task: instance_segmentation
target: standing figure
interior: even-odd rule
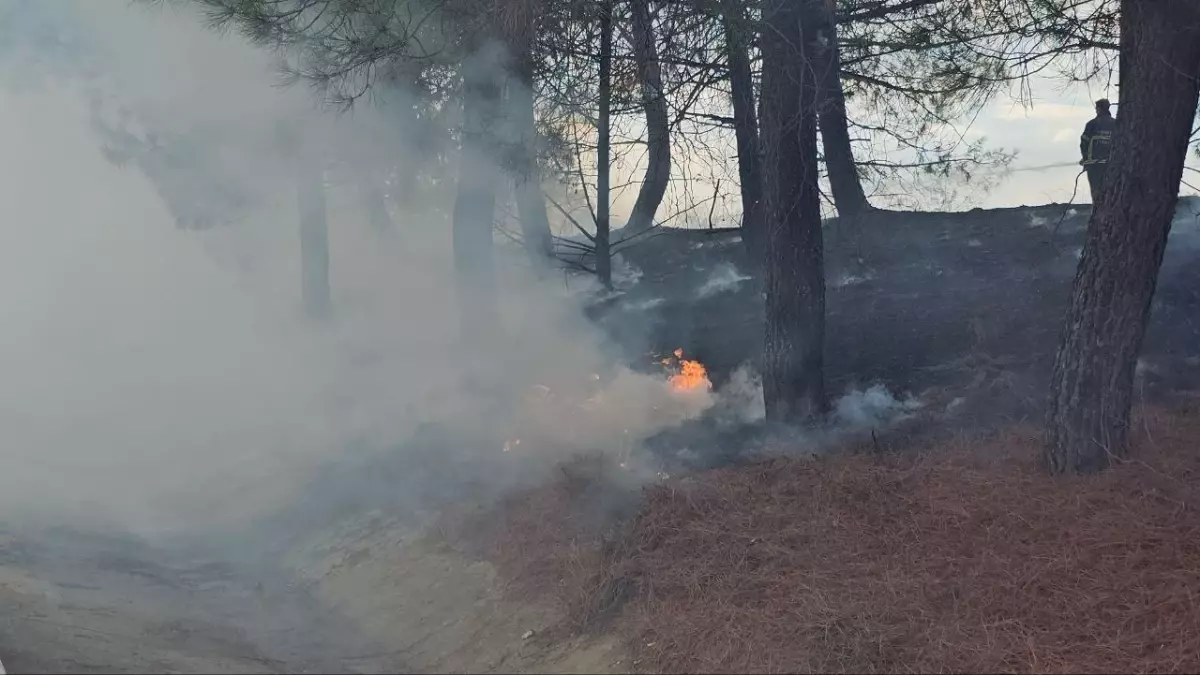
[[[1081,163],[1087,173],[1093,205],[1097,204],[1104,180],[1112,144],[1113,135],[1116,129],[1116,122],[1110,111],[1111,103],[1106,99],[1101,99],[1095,102],[1096,116],[1087,123],[1080,139]]]

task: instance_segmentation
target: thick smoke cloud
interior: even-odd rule
[[[111,526],[146,535],[238,526],[298,504],[371,496],[418,511],[431,494],[441,503],[490,495],[542,480],[562,459],[603,453],[628,467],[631,481],[655,478],[642,441],[708,412],[723,425],[760,421],[763,407],[757,378],[745,369],[721,392],[672,390],[663,371],[635,372],[582,314],[582,302],[606,294],[588,277],[536,279],[520,247],[497,236],[497,285],[505,333],[488,343],[461,341],[449,221],[456,159],[431,139],[429,120],[413,121],[406,91],[388,91],[389,108],[364,104],[343,115],[322,107],[307,87],[280,87],[275,54],[208,30],[200,16],[172,3],[159,7],[74,0],[0,0],[6,30],[0,38],[0,244],[0,427],[3,431],[0,507],[8,519],[35,518],[86,526]],[[297,189],[305,167],[326,170],[332,319],[314,322],[303,313]],[[420,193],[393,200],[393,230],[381,233],[362,197],[361,173],[398,160],[428,170]],[[744,276],[722,268],[698,295],[732,291]],[[641,272],[618,261],[619,290],[637,282]],[[493,166],[503,199],[510,198],[510,178]],[[336,482],[336,496],[313,486],[320,477]]]
[[[708,402],[675,402],[661,377],[618,369],[578,310],[574,290],[532,281],[515,246],[501,247],[501,295],[509,335],[483,354],[459,349],[446,203],[406,204],[395,214],[396,236],[384,237],[369,227],[356,188],[335,182],[329,189],[330,262],[335,315],[326,325],[306,320],[301,312],[293,155],[272,140],[280,125],[299,125],[307,141],[334,154],[343,166],[371,160],[355,154],[372,148],[381,115],[367,107],[342,116],[319,110],[305,87],[279,88],[271,54],[207,31],[200,19],[186,11],[79,1],[52,3],[58,28],[87,26],[80,59],[62,59],[60,39],[23,45],[48,71],[0,92],[0,176],[0,310],[5,328],[0,337],[4,382],[0,390],[0,428],[4,429],[0,506],[6,513],[114,525],[145,533],[248,520],[288,503],[318,467],[359,452],[394,452],[422,425],[434,424],[467,438],[497,438],[479,452],[500,453],[502,439],[519,432],[542,440],[538,457],[548,459],[629,442],[698,413]],[[98,91],[110,104],[177,135],[200,140],[204,158],[194,190],[205,200],[204,185],[234,182],[257,199],[230,224],[201,231],[182,230],[144,167],[107,162],[93,124]],[[569,425],[529,396],[539,384],[572,406],[591,404],[590,423]],[[432,189],[434,202],[449,193]],[[6,69],[29,62],[9,59]]]

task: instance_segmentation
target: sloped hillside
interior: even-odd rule
[[[963,384],[1002,371],[1011,415],[1041,397],[1087,225],[1088,207],[1048,206],[952,213],[878,212],[851,223],[830,222],[826,228],[828,305],[827,364],[833,391],[879,381],[893,390],[920,393],[929,388]],[[636,280],[599,312],[602,325],[634,357],[681,347],[708,366],[718,386],[737,366],[755,361],[761,345],[761,284],[753,276],[738,230],[664,230],[623,252]],[[1169,388],[1191,386],[1200,376],[1200,331],[1196,323],[1200,302],[1200,200],[1188,197],[1181,202],[1163,268],[1143,361],[1148,383]]]

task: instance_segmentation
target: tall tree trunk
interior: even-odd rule
[[[824,13],[823,0],[765,0],[763,8],[762,142],[764,154],[764,208],[766,227],[766,315],[763,362],[766,411],[768,421],[791,424],[803,422],[827,412],[824,375],[825,286],[817,159],[816,106],[819,84],[812,69],[820,19]]]
[[[1104,469],[1112,458],[1127,454],[1134,372],[1146,328],[1157,279],[1173,216],[1200,88],[1200,4],[1190,0],[1124,0],[1120,20],[1121,108],[1105,189],[1092,215],[1053,372],[1048,410],[1045,460],[1051,473],[1079,473]]]
[[[818,73],[821,80],[821,90],[819,94],[819,126],[823,144],[825,161],[835,206],[840,217],[853,217],[870,209],[855,163],[848,127],[845,95],[840,74],[841,66],[835,19],[835,0],[826,0],[820,30],[822,37],[817,42]]]
[[[494,49],[477,49],[463,64],[463,123],[457,184],[452,223],[453,248],[462,334],[465,339],[485,339],[498,329],[499,321],[495,288],[495,266],[493,254],[493,225],[497,188],[497,174],[493,155],[498,104],[501,91],[494,62],[498,55]]]
[[[301,250],[301,284],[302,300],[305,311],[312,318],[323,319],[329,316],[331,309],[331,295],[329,277],[329,255],[327,213],[323,176],[320,165],[306,159],[301,160],[300,173],[297,185],[297,196]]]
[[[642,86],[642,96],[646,119],[648,156],[646,172],[637,198],[626,226],[629,234],[637,234],[653,227],[656,213],[664,197],[670,176],[671,164],[668,113],[650,7],[649,0],[631,0],[631,22],[634,54]]]
[[[373,171],[365,170],[360,175],[359,184],[365,209],[367,213],[369,224],[377,233],[388,234],[394,232],[393,223],[387,209],[383,183]]]
[[[507,85],[509,116],[512,126],[508,140],[515,142],[508,166],[513,174],[514,190],[525,249],[536,272],[540,274],[548,270],[553,256],[553,243],[537,159],[537,140],[534,87],[535,62],[533,51],[539,16],[543,10],[541,0],[495,0],[492,5],[494,20],[508,50],[505,66],[508,72]]]
[[[612,80],[611,76],[613,31],[612,20],[612,0],[601,0],[599,23],[600,32],[598,133],[597,146],[597,193],[595,247],[595,261],[596,274],[605,288],[612,288],[610,229],[610,210],[611,192],[610,188],[611,162],[610,156],[611,146],[610,115]]]
[[[537,140],[534,93],[533,89],[534,66],[530,43],[526,41],[517,46],[520,51],[514,55],[516,59],[515,69],[517,76],[508,88],[517,135],[517,165],[514,179],[516,198],[524,245],[534,267],[539,271],[547,269],[553,257],[553,242],[537,159]]]
[[[509,88],[520,131],[519,143],[520,165],[515,176],[515,189],[518,212],[524,245],[531,262],[538,271],[547,269],[553,257],[553,240],[536,155],[536,131],[534,109],[534,100],[531,81],[522,80]]]
[[[765,247],[762,213],[762,177],[758,122],[749,49],[751,30],[742,2],[738,0],[722,0],[722,19],[726,45],[737,150],[742,208],[742,222],[743,240],[756,264],[762,264]]]

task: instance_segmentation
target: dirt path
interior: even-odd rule
[[[562,628],[563,613],[549,603],[524,603],[508,598],[492,564],[470,560],[440,544],[437,538],[397,523],[363,519],[311,540],[294,550],[290,563],[315,597],[320,598],[374,639],[391,642],[398,656],[421,672],[627,673],[623,647],[613,636],[571,637]]]
[[[96,537],[78,533],[20,533],[0,532],[0,653],[9,672],[195,672],[228,673],[314,672],[394,672],[408,665],[383,653],[309,599],[281,581],[277,587],[253,582],[233,567],[219,562],[177,558],[120,539]]]
[[[562,617],[551,608],[505,600],[494,571],[489,564],[469,561],[401,528],[342,529],[320,535],[289,559],[292,568],[254,576],[225,563],[154,551],[128,542],[74,533],[0,533],[0,655],[8,672],[194,672],[217,673],[326,672],[620,672],[621,653],[614,640],[561,638],[550,630]]]

